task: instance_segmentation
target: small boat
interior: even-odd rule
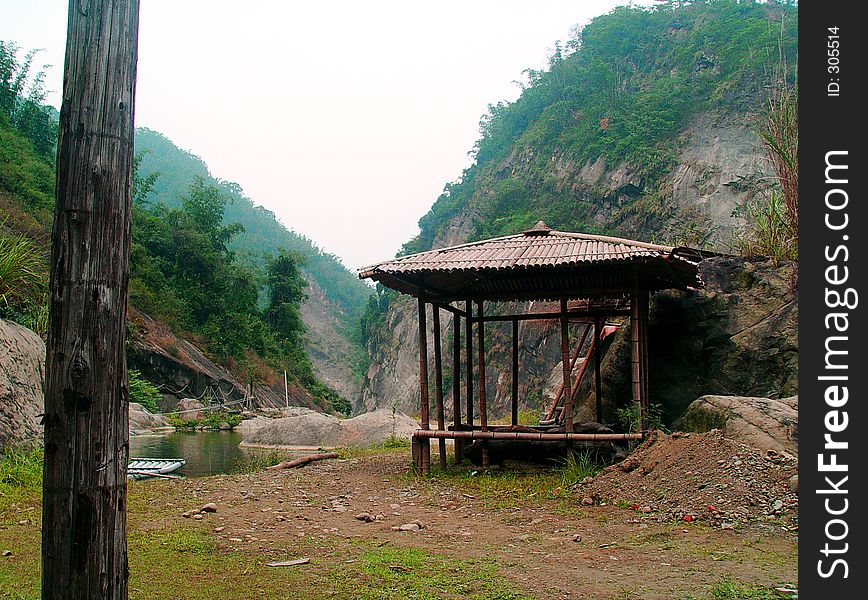
[[[128,467],[128,478],[135,479],[145,479],[151,477],[156,477],[165,476],[181,468],[186,463],[185,459],[177,458],[131,458]]]

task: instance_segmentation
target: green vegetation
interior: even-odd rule
[[[0,515],[13,505],[20,502],[30,496],[40,493],[42,484],[43,452],[42,447],[13,447],[0,450]]]
[[[141,404],[145,409],[152,413],[156,413],[160,412],[158,402],[162,399],[162,395],[155,386],[141,377],[141,373],[138,370],[128,369],[128,382],[130,393],[130,401]]]
[[[47,266],[44,253],[32,239],[21,233],[11,231],[6,228],[7,219],[0,220],[0,317],[7,318],[21,323],[43,336],[47,329]]]

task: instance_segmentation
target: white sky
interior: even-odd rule
[[[286,226],[307,236],[353,269],[390,257],[418,231],[417,223],[449,181],[457,179],[469,162],[467,154],[478,136],[478,121],[489,103],[517,98],[524,68],[542,68],[555,40],[567,41],[571,28],[626,1],[529,0],[348,1],[306,1],[141,0],[136,125],[160,131],[179,146],[201,156],[214,176],[239,183],[254,201],[272,210]],[[52,64],[47,80],[50,103],[59,106],[68,4],[67,0],[0,0],[0,39],[17,42],[22,49],[43,48],[36,62]]]

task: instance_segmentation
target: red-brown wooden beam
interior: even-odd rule
[[[419,351],[420,405],[421,426],[423,430],[429,429],[429,408],[428,372],[427,326],[426,305],[424,296],[420,294],[418,300]],[[423,474],[430,472],[430,445],[426,440],[419,448],[419,458],[418,471]]]
[[[432,319],[434,342],[435,389],[436,413],[437,417],[438,429],[442,430],[445,429],[445,415],[443,397],[442,351],[440,324],[440,308],[433,304]],[[441,469],[445,470],[447,466],[446,444],[444,439],[438,439],[439,445],[439,458]]]
[[[486,382],[485,357],[484,321],[482,321],[483,311],[483,301],[477,301],[477,310],[479,318],[477,328],[478,340],[479,396],[480,424],[483,432],[488,430],[487,415]],[[488,469],[489,465],[489,450],[487,441],[483,440],[482,445],[482,465],[483,469]]]
[[[472,321],[469,317],[466,321],[466,394],[467,398],[466,400],[467,406],[466,421],[468,425],[473,425],[474,421],[473,392],[474,388],[473,355],[473,326]],[[470,301],[466,301],[465,308],[468,315],[472,315],[472,306]]]
[[[518,320],[514,319],[512,322],[512,362],[511,401],[511,421],[512,425],[518,425],[518,393],[519,387],[518,372],[519,366],[518,353],[519,345]]]
[[[457,431],[461,426],[461,315],[455,314],[453,320],[453,347],[452,360],[453,370],[452,389],[453,395],[452,399],[453,415],[453,426]],[[463,441],[456,440],[454,447],[455,464],[460,464],[463,459]]]
[[[569,344],[569,323],[567,315],[567,302],[566,298],[561,298],[561,314],[560,318],[561,334],[561,348],[563,383],[563,390],[571,390],[570,377]],[[564,402],[564,410],[563,412],[565,431],[569,433],[573,431],[573,410],[572,393],[567,393]]]
[[[594,324],[595,340],[595,350],[593,354],[594,362],[594,382],[596,413],[596,420],[599,424],[603,422],[602,407],[602,390],[601,367],[602,341],[602,324],[601,319],[597,317]]]

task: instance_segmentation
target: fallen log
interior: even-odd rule
[[[330,452],[332,453],[322,453],[314,454],[289,461],[284,461],[275,465],[267,467],[268,470],[272,470],[296,468],[315,461],[327,459],[333,459],[339,457],[338,453]]]

